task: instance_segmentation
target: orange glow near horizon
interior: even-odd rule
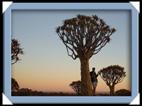
[[[49,71],[43,68],[41,70],[41,74],[38,68],[35,64],[34,66],[35,66],[34,70],[30,70],[30,65],[29,68],[28,66],[29,70],[22,68],[19,63],[19,66],[18,64],[14,66],[13,67],[13,76],[18,82],[20,86],[20,88],[28,88],[33,90],[49,92],[74,92],[72,88],[68,85],[73,81],[81,80],[80,79],[80,66],[78,63],[79,67],[73,68],[77,70],[76,71],[68,70],[64,67],[65,68],[58,67],[58,69],[55,65],[55,67],[52,67],[52,71]],[[123,81],[115,86],[115,91],[121,89],[126,89],[131,91],[130,82],[129,78],[127,76]],[[96,89],[96,92],[109,92],[109,88],[101,78],[99,75],[98,80],[98,85]]]

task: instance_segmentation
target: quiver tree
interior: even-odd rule
[[[115,29],[114,28],[110,28],[104,21],[95,15],[96,16],[91,16],[77,15],[79,16],[69,19],[65,20],[62,26],[57,27],[56,31],[58,34],[58,35],[66,47],[68,55],[74,59],[74,60],[78,58],[79,58],[81,65],[81,91],[82,95],[93,95],[93,92],[91,80],[89,72],[89,60],[92,56],[96,54],[110,41],[110,37],[115,31]]]
[[[80,95],[81,93],[81,81],[73,81],[70,85],[71,88],[75,91],[77,95]]]
[[[126,75],[126,72],[124,72],[124,67],[122,67],[118,65],[113,65],[109,66],[100,70],[99,73],[99,74],[101,77],[105,82],[108,87],[109,87],[110,91],[110,95],[114,95],[115,87],[115,85],[123,81],[123,79]]]
[[[23,54],[23,51],[21,47],[20,46],[20,42],[19,44],[18,40],[14,39],[12,39],[11,46],[11,54],[12,64],[14,64],[18,61],[20,60],[19,57],[20,54]]]
[[[20,60],[19,57],[20,54],[23,54],[23,51],[21,47],[20,46],[20,42],[19,44],[18,40],[14,39],[12,39],[11,44],[11,58],[12,64],[14,64],[18,61]],[[17,91],[19,89],[19,85],[17,81],[13,78],[12,77],[11,85],[12,91]]]

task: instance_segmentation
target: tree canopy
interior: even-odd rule
[[[110,41],[110,36],[116,31],[115,28],[111,28],[101,19],[97,16],[95,15],[91,16],[79,15],[78,16],[70,19],[65,20],[63,25],[58,27],[56,30],[60,38],[65,45],[67,49],[68,55],[75,59],[79,57],[80,57],[85,54],[90,58],[93,56],[91,55],[97,54],[101,49],[102,48]]]
[[[100,70],[99,73],[99,74],[104,81],[105,81],[107,85],[111,85],[116,84],[121,82],[126,75],[126,72],[124,72],[124,67],[122,67],[118,65],[112,65],[110,66],[109,66]]]
[[[23,50],[20,46],[20,44],[18,40],[14,39],[12,39],[11,46],[11,54],[12,64],[13,64],[20,60],[19,57],[20,54],[23,54]]]

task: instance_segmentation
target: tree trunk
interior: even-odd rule
[[[91,81],[89,69],[89,58],[82,58],[81,60],[80,58],[81,66],[81,95],[86,96],[92,96],[93,94],[92,82]]]
[[[110,86],[109,85],[110,91],[110,95],[113,96],[114,94],[114,85]]]

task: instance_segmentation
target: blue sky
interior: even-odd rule
[[[92,15],[96,15],[105,21],[111,27],[116,28],[116,32],[111,36],[111,40],[98,54],[93,56],[90,60],[90,71],[92,67],[96,67],[96,71],[99,71],[101,68],[116,64],[120,65],[124,67],[127,75],[123,82],[117,85],[117,89],[123,88],[127,89],[131,89],[130,86],[130,71],[131,73],[130,64],[130,35],[131,37],[130,28],[131,24],[130,11],[119,11],[99,10],[101,11],[87,10],[82,11],[80,10],[66,10],[36,11],[28,11],[22,10],[24,11],[12,10],[12,38],[15,38],[19,40],[24,51],[24,55],[19,58],[23,59],[17,63],[13,65],[12,69],[13,71],[13,75],[18,82],[21,87],[31,88],[35,90],[52,91],[64,91],[68,92],[73,90],[68,85],[73,81],[80,80],[80,64],[79,59],[75,60],[68,56],[66,50],[65,46],[59,38],[56,32],[56,27],[62,25],[64,20],[74,17],[79,14],[91,16]],[[108,87],[104,83],[100,77],[97,89],[98,92],[105,91],[109,91]]]

